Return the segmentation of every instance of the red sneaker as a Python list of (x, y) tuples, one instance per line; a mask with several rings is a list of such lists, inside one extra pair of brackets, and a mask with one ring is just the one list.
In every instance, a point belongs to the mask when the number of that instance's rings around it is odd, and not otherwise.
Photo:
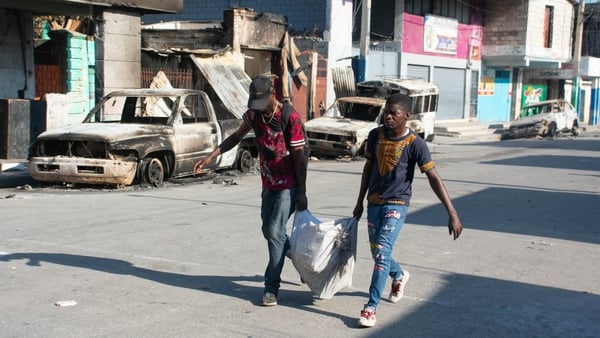
[(389, 297), (389, 301), (393, 303), (395, 303), (399, 301), (403, 296), (404, 292), (404, 288), (409, 279), (410, 275), (407, 271), (403, 271), (403, 277), (401, 280), (395, 281), (392, 282), (392, 288)]
[(375, 325), (376, 321), (375, 310), (363, 309), (361, 312), (360, 317), (358, 322), (359, 326), (364, 327), (372, 327)]

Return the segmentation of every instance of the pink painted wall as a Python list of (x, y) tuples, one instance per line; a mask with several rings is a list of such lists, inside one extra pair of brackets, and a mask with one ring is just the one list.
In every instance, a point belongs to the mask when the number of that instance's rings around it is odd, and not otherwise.
[(424, 35), (424, 17), (403, 13), (403, 31), (402, 52), (406, 52), (427, 55), (436, 55), (453, 58), (464, 59), (468, 59), (470, 49), (470, 45), (477, 47), (473, 53), (472, 60), (478, 60), (481, 54), (476, 52), (481, 50), (481, 45), (483, 30), (483, 26), (458, 24), (457, 51), (456, 55), (440, 53), (425, 52), (423, 47), (424, 43), (423, 39)]

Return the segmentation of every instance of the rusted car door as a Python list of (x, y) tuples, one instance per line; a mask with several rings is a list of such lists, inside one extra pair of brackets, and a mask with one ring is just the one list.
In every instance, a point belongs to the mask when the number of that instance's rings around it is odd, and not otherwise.
[(557, 129), (560, 130), (568, 129), (567, 126), (567, 118), (566, 113), (564, 109), (566, 107), (560, 105), (559, 102), (553, 102), (551, 107), (551, 111), (557, 126)]

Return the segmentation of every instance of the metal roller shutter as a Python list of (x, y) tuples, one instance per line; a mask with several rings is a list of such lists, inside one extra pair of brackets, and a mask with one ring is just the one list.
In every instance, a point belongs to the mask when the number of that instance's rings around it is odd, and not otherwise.
[(407, 74), (408, 78), (420, 78), (426, 81), (429, 81), (430, 77), (429, 75), (429, 71), (430, 67), (429, 66), (415, 65), (407, 65)]
[(465, 80), (465, 69), (460, 69), (436, 67), (435, 66), (434, 71), (433, 83), (439, 87), (439, 99), (438, 110), (436, 116), (437, 120), (463, 119), (464, 115)]

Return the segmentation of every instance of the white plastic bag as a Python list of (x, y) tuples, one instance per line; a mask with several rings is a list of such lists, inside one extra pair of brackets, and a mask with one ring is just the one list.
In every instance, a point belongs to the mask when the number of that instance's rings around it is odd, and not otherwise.
[(295, 213), (290, 242), (292, 262), (304, 281), (309, 287), (315, 296), (322, 299), (330, 299), (336, 293), (344, 288), (352, 285), (352, 276), (355, 264), (355, 260), (358, 222), (354, 217), (343, 218), (331, 221), (322, 222), (311, 214), (308, 210)]

